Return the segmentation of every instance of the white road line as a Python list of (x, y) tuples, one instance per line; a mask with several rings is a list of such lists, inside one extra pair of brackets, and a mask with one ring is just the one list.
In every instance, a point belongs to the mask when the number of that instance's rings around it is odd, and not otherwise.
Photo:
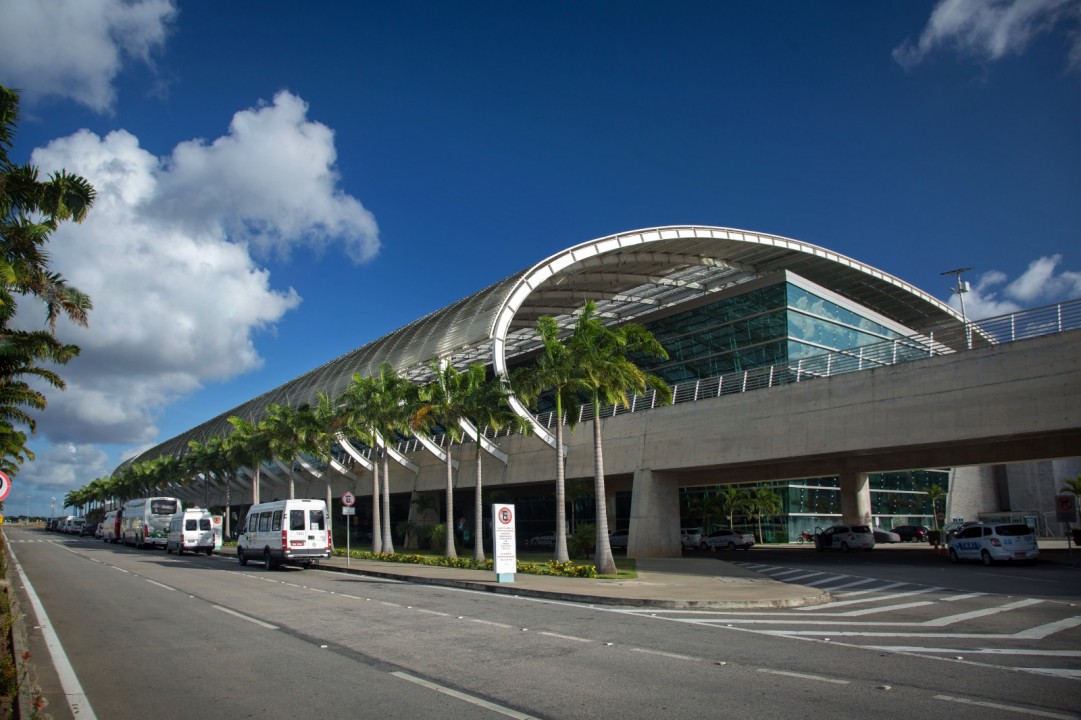
[(1017, 706), (1002, 704), (944, 695), (935, 695), (934, 699), (986, 708), (1010, 711), (1039, 717), (1052, 718), (1059, 720), (1077, 720), (1080, 716), (1055, 713)]
[(1035, 673), (1072, 678), (1081, 678), (1081, 669), (1055, 668), (1047, 668), (1025, 667), (1019, 669)]
[(971, 619), (983, 617), (1007, 611), (1041, 603), (1041, 600), (1033, 599), (1025, 599), (995, 607), (982, 609), (959, 614), (932, 619), (924, 622), (923, 625), (930, 627), (940, 627)]
[(839, 593), (837, 597), (845, 597), (845, 598), (865, 595), (869, 593), (882, 592), (900, 587), (909, 583), (899, 582), (891, 583), (873, 588), (843, 593)]
[(796, 609), (797, 611), (806, 614), (810, 612), (817, 614), (835, 614), (826, 612), (835, 608), (853, 605), (905, 598), (921, 592), (929, 592), (930, 590), (925, 591), (917, 591), (889, 594), (889, 595), (861, 597), (856, 599), (839, 601), (831, 603), (815, 606), (808, 606)]
[(855, 617), (917, 607), (936, 604), (932, 601), (916, 601), (912, 602), (878, 607), (867, 608), (839, 613), (838, 616), (851, 617)]
[(563, 639), (577, 642), (588, 643), (593, 642), (591, 639), (572, 636), (546, 631), (540, 631), (536, 634)]
[(661, 656), (673, 659), (692, 661), (700, 661), (701, 659), (696, 657), (645, 648), (631, 648), (631, 651)]
[(898, 652), (909, 652), (932, 653), (960, 655), (1011, 655), (1049, 657), (1063, 657), (1068, 658), (1081, 657), (1081, 651), (1071, 650), (1042, 650), (1015, 648), (981, 648), (977, 649), (953, 648), (934, 648), (918, 646), (908, 646), (870, 645), (864, 647), (875, 650)]
[(238, 618), (252, 623), (271, 630), (275, 630), (280, 629), (276, 626), (227, 608), (217, 605), (211, 605), (213, 608), (234, 616)]
[(972, 599), (986, 595), (987, 594), (978, 592), (974, 593), (944, 597), (940, 599), (945, 602), (955, 602), (955, 601)]
[(538, 720), (537, 718), (456, 690), (414, 676), (400, 671), (391, 672), (393, 676), (456, 698), (518, 720)]
[(36, 616), (47, 648), (51, 657), (66, 699), (73, 715), (81, 720), (96, 720), (96, 716), (53, 627), (39, 598), (14, 553), (9, 546), (8, 551)]
[(825, 682), (836, 684), (849, 684), (850, 681), (809, 674), (775, 670), (763, 668), (758, 668), (757, 671), (764, 673)]
[(131, 574), (128, 570), (118, 567), (114, 565), (108, 565), (113, 569), (127, 574)]
[(509, 628), (512, 626), (502, 623), (473, 618), (466, 618), (468, 621), (476, 623), (488, 625), (505, 628)]
[(810, 586), (819, 586), (847, 579), (853, 577), (848, 575), (835, 575), (809, 583), (806, 583)]
[(448, 617), (450, 614), (442, 612), (426, 609), (420, 608), (414, 608), (417, 612), (439, 616), (444, 617)]
[(144, 578), (147, 582), (154, 585), (170, 591), (176, 591), (176, 588), (172, 587), (156, 581), (146, 578)]
[(831, 591), (833, 591), (865, 584), (872, 582), (878, 582), (877, 578), (866, 578), (833, 587), (825, 588)]
[(1032, 628), (1018, 633), (1014, 636), (1023, 639), (1042, 639), (1058, 631), (1081, 625), (1081, 617), (1072, 617)]
[[(769, 575), (774, 578), (778, 578), (788, 574), (799, 573), (803, 571), (800, 569), (793, 569), (785, 570), (781, 568), (773, 568), (762, 572)], [(778, 570), (781, 572), (774, 572)]]
[(784, 582), (795, 582), (807, 578), (818, 576), (824, 574), (821, 572), (811, 572), (807, 573), (793, 577), (787, 578)]

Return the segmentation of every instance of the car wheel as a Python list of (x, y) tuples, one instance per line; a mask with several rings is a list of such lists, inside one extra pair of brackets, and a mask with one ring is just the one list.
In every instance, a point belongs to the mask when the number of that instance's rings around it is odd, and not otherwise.
[(704, 542), (700, 542), (699, 547), (700, 550), (705, 550), (709, 547), (707, 543), (703, 541)]
[(727, 545), (727, 549), (730, 551), (734, 551), (736, 548), (736, 546), (734, 542), (729, 542)]
[(272, 558), (269, 549), (264, 551), (264, 569), (270, 571), (277, 569), (277, 564)]
[(990, 566), (994, 563), (988, 551), (984, 550), (981, 553), (981, 560), (984, 566)]
[(178, 556), (183, 556), (184, 552), (182, 544), (178, 543), (177, 548), (177, 552)]
[(246, 566), (248, 563), (247, 557), (245, 555), (243, 548), (238, 548), (237, 553), (238, 561), (241, 566)]
[(206, 550), (206, 554), (208, 557), (212, 555), (213, 553), (213, 549), (212, 547), (208, 547)]
[(840, 548), (842, 552), (848, 552), (850, 548), (849, 547), (847, 543), (848, 542), (842, 542)]
[(950, 548), (948, 555), (949, 561), (952, 563), (959, 563), (959, 557), (955, 549)]

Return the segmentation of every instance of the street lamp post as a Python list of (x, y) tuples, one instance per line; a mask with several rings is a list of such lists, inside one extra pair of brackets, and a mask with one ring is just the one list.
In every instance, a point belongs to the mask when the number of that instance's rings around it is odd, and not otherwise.
[(966, 348), (971, 350), (971, 335), (967, 318), (964, 300), (964, 294), (970, 291), (970, 284), (962, 279), (962, 274), (974, 269), (971, 267), (965, 267), (942, 272), (941, 275), (956, 275), (957, 283), (956, 287), (950, 288), (952, 292), (958, 295), (960, 304), (960, 310), (965, 334)]

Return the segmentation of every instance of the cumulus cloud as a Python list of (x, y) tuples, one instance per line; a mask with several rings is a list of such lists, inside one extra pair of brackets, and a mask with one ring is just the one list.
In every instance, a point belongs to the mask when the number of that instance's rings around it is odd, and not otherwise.
[[(337, 188), (332, 131), (305, 118), (306, 104), (288, 93), (280, 93), (272, 104), (237, 113), (227, 135), (209, 142), (185, 142), (164, 160), (151, 154), (129, 132), (117, 131), (102, 137), (84, 130), (34, 150), (31, 161), (45, 173), (62, 168), (85, 176), (97, 189), (98, 199), (83, 225), (65, 224), (51, 238), (52, 267), (95, 301), (89, 329), (58, 324), (58, 336), (83, 348), (81, 356), (60, 370), (68, 386), (64, 392), (48, 391), (49, 405), (39, 426), (39, 437), (53, 448), (20, 471), (20, 479), (38, 483), (64, 472), (50, 461), (67, 456), (55, 448), (80, 448), (87, 444), (152, 445), (158, 434), (154, 419), (168, 404), (210, 382), (229, 379), (262, 365), (254, 340), (301, 303), (294, 289), (274, 289), (268, 270), (258, 265), (252, 254), (262, 246), (286, 254), (293, 248), (337, 244), (356, 261), (372, 257), (379, 245), (375, 221), (359, 202)], [(20, 305), (20, 325), (41, 328), (43, 319), (36, 304)], [(78, 486), (89, 480), (84, 467)]]
[(113, 83), (126, 57), (149, 63), (153, 52), (163, 46), (171, 23), (178, 13), (170, 0), (5, 0), (0, 15), (0, 64), (6, 85), (22, 89), (24, 99), (29, 102), (48, 96), (69, 98), (98, 112), (110, 111), (117, 96)]
[[(1041, 257), (1033, 261), (1019, 277), (1011, 281), (1005, 273), (995, 270), (983, 273), (964, 296), (965, 308), (968, 317), (975, 320), (1001, 315), (1032, 307), (1081, 297), (1081, 272), (1057, 270), (1062, 258), (1058, 254), (1048, 257)], [(960, 309), (960, 298), (955, 293), (948, 302), (954, 309)]]
[(917, 41), (908, 40), (893, 50), (893, 58), (907, 70), (924, 61), (930, 55), (941, 48), (953, 48), (961, 54), (982, 61), (996, 61), (1008, 55), (1022, 53), (1033, 39), (1056, 28), (1063, 28), (1070, 36), (1069, 63), (1073, 69), (1081, 69), (1081, 33), (1077, 24), (1081, 19), (1081, 5), (1075, 0), (940, 0)]

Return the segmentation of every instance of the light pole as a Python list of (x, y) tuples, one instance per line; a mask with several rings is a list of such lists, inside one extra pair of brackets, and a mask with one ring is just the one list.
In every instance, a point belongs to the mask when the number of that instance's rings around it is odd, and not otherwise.
[(964, 300), (964, 294), (970, 291), (970, 284), (962, 279), (962, 274), (974, 269), (971, 267), (965, 267), (942, 272), (941, 275), (954, 275), (957, 279), (957, 286), (950, 288), (952, 292), (958, 295), (960, 303), (960, 312), (962, 316), (962, 320), (965, 333), (966, 348), (971, 350), (971, 336), (968, 323)]
[(55, 497), (51, 497), (50, 499), (51, 503), (51, 508), (50, 517), (54, 517), (56, 516), (55, 509), (56, 498)]

